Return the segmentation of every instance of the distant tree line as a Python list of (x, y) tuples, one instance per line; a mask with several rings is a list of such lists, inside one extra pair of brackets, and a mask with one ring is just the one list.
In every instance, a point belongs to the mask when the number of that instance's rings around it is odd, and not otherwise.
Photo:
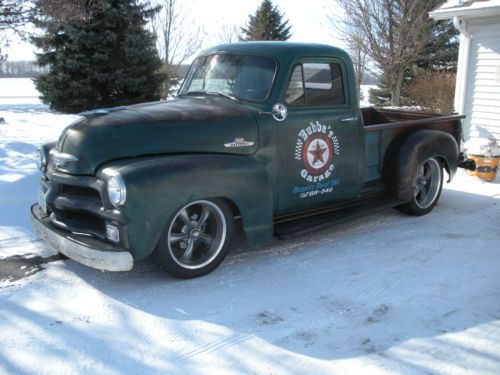
[(43, 67), (39, 65), (34, 61), (20, 60), (22, 61), (12, 61), (6, 60), (0, 67), (0, 77), (5, 78), (5, 77), (22, 78), (33, 78), (37, 77), (42, 74), (46, 74), (49, 70), (48, 67)]

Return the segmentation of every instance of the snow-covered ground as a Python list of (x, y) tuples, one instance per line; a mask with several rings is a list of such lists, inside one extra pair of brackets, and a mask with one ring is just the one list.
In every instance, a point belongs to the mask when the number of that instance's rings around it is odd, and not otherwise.
[[(439, 204), (431, 214), (418, 218), (406, 216), (394, 210), (388, 210), (292, 240), (276, 241), (266, 247), (252, 248), (239, 244), (220, 268), (206, 277), (185, 281), (172, 279), (149, 261), (139, 262), (130, 273), (105, 273), (86, 268), (69, 260), (46, 263), (42, 271), (14, 282), (0, 275), (0, 374), (61, 373), (94, 374), (336, 374), (471, 374), (500, 374), (500, 178), (493, 183), (485, 183), (460, 172), (455, 180), (445, 187)], [(0, 124), (0, 257), (5, 261), (16, 254), (53, 255), (32, 233), (28, 224), (27, 209), (36, 196), (38, 177), (34, 162), (36, 146), (54, 138), (75, 117), (50, 113), (33, 98), (20, 99), (0, 109), (5, 122)], [(0, 79), (0, 98), (5, 90), (4, 81)]]
[(6, 250), (2, 249), (2, 244), (18, 239), (31, 238), (32, 234), (26, 214), (26, 210), (38, 190), (38, 184), (39, 177), (35, 163), (37, 157), (36, 148), (44, 143), (56, 140), (63, 128), (78, 116), (56, 114), (49, 112), (46, 106), (41, 103), (33, 83), (30, 79), (22, 78), (1, 78), (0, 83), (0, 250), (0, 256), (6, 255)]

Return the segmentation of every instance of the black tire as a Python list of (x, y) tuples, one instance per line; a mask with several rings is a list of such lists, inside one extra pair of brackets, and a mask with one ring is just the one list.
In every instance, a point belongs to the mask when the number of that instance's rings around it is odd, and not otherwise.
[(416, 216), (421, 216), (430, 212), (435, 206), (440, 198), (444, 177), (441, 162), (436, 158), (433, 157), (426, 160), (416, 168), (412, 181), (413, 190), (410, 201), (403, 205), (397, 207), (397, 209), (408, 214)]
[(231, 246), (234, 226), (234, 222), (231, 207), (223, 200), (217, 199), (194, 201), (180, 208), (169, 220), (159, 240), (156, 257), (161, 267), (175, 277), (187, 279), (202, 276), (209, 273), (219, 266), (226, 256)]

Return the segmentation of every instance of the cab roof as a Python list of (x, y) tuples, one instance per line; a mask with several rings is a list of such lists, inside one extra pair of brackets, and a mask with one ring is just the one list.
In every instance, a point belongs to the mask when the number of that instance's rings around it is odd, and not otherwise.
[(322, 44), (273, 41), (257, 41), (255, 42), (244, 42), (220, 45), (209, 48), (202, 52), (200, 56), (223, 52), (244, 53), (267, 56), (273, 57), (279, 60), (289, 60), (307, 56), (348, 58), (347, 52), (339, 48)]

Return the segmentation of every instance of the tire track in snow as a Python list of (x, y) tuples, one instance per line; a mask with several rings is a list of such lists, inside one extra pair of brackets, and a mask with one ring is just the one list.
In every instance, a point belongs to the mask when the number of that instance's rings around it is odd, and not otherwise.
[[(356, 296), (355, 300), (345, 306), (348, 310), (358, 309), (373, 301), (390, 298), (391, 290), (404, 284), (409, 276), (418, 272), (422, 264), (427, 262), (456, 243), (457, 239), (452, 236), (433, 238), (421, 238), (419, 243), (412, 249), (405, 248), (402, 258), (388, 263), (394, 267), (381, 270), (381, 277), (375, 277), (368, 283), (353, 283), (350, 288), (350, 294)], [(354, 229), (344, 231), (343, 235), (348, 235), (355, 232), (362, 233), (377, 228), (387, 227), (395, 222), (394, 230), (398, 232), (398, 237), (405, 238), (418, 235), (414, 226), (408, 226), (408, 220), (402, 220), (395, 215), (381, 225), (376, 222), (372, 224), (362, 225)], [(458, 233), (465, 233), (470, 224), (470, 218), (466, 217), (453, 218), (453, 226), (449, 228)], [(331, 243), (342, 246), (346, 239), (341, 239), (340, 243), (333, 235), (316, 242)], [(341, 289), (346, 285), (342, 283), (338, 287), (334, 286), (329, 292), (330, 298), (343, 294)], [(373, 254), (359, 253), (346, 255), (352, 264), (357, 258), (371, 257)], [(481, 216), (486, 215), (491, 212), (496, 212), (497, 206), (481, 210)], [(311, 278), (320, 276), (314, 269), (310, 271)], [(441, 215), (449, 215), (444, 210)], [(337, 272), (333, 268), (330, 272)], [(394, 256), (381, 254), (381, 256)], [(313, 245), (314, 241), (307, 244)], [(426, 231), (425, 226), (422, 230)]]
[(374, 230), (388, 227), (392, 225), (401, 217), (397, 214), (386, 213), (382, 215), (379, 213), (360, 218), (353, 221), (340, 224), (332, 223), (330, 227), (325, 227), (316, 232), (311, 231), (312, 235), (304, 234), (294, 239), (276, 240), (270, 245), (266, 245), (261, 248), (253, 249), (251, 248), (241, 251), (237, 248), (233, 249), (234, 253), (229, 255), (227, 259), (224, 263), (228, 265), (246, 258), (267, 254), (272, 255), (287, 255), (294, 251), (299, 251), (318, 246), (329, 244), (339, 245), (339, 247), (352, 240), (352, 235), (359, 235), (370, 232)]
[[(453, 233), (461, 234), (466, 233), (468, 228), (470, 231), (470, 218), (465, 217), (454, 218), (449, 228), (446, 224), (442, 226), (441, 235), (433, 238), (420, 237), (418, 243), (410, 248), (404, 247), (402, 254), (389, 254), (390, 258), (397, 256), (395, 261), (388, 261), (389, 268), (380, 270), (380, 277), (372, 274), (370, 282), (352, 283), (349, 289), (349, 295), (354, 297), (345, 299), (345, 294), (342, 289), (347, 284), (341, 283), (329, 290), (328, 295), (320, 296), (328, 310), (337, 317), (334, 322), (343, 315), (349, 315), (354, 328), (361, 324), (368, 324), (377, 323), (382, 315), (379, 311), (387, 312), (392, 305), (393, 295), (400, 296), (400, 292), (394, 293), (394, 290), (404, 288), (408, 278), (416, 278), (424, 265), (443, 252), (451, 253), (450, 248), (461, 238)], [(419, 232), (426, 232), (431, 226), (436, 225), (432, 221), (423, 225), (419, 225), (417, 230), (412, 226), (408, 226), (408, 220), (397, 220), (396, 230), (400, 238), (421, 236)], [(496, 207), (490, 207), (486, 209), (481, 209), (481, 216), (496, 212)], [(363, 255), (373, 259), (373, 253), (369, 254), (360, 251), (364, 254), (355, 254), (356, 258)], [(312, 270), (308, 274), (312, 277), (322, 277)], [(450, 212), (442, 211), (440, 216), (447, 217)], [(332, 317), (325, 316), (324, 321), (332, 320)], [(302, 309), (304, 304), (295, 305)], [(335, 273), (337, 269), (331, 269), (331, 273)], [(352, 263), (353, 258), (349, 255), (349, 259)], [(445, 280), (447, 275), (441, 275)], [(331, 242), (325, 238), (325, 242)], [(447, 229), (452, 233), (448, 233)]]
[(225, 339), (221, 339), (202, 345), (198, 346), (191, 350), (187, 350), (180, 354), (168, 358), (173, 361), (185, 360), (208, 354), (217, 351), (226, 349), (246, 341), (250, 339), (256, 337), (251, 334), (241, 334)]
[[(394, 263), (397, 267), (383, 270), (385, 276), (373, 279), (367, 288), (364, 283), (352, 290), (353, 293), (358, 293), (359, 296), (358, 301), (363, 303), (381, 297), (385, 294), (390, 295), (386, 290), (395, 288), (404, 283), (408, 276), (415, 273), (419, 269), (420, 265), (427, 262), (432, 258), (444, 251), (450, 246), (458, 240), (451, 237), (440, 237), (436, 238), (427, 238), (423, 239), (416, 245), (414, 250), (405, 254), (403, 258)], [(470, 218), (461, 216), (457, 219), (453, 218), (453, 231), (457, 233), (468, 233), (470, 226)], [(490, 207), (481, 209), (481, 216), (486, 216), (491, 210), (496, 212), (497, 207), (492, 206)], [(407, 229), (399, 232), (402, 237), (407, 237), (415, 232), (412, 228)]]

